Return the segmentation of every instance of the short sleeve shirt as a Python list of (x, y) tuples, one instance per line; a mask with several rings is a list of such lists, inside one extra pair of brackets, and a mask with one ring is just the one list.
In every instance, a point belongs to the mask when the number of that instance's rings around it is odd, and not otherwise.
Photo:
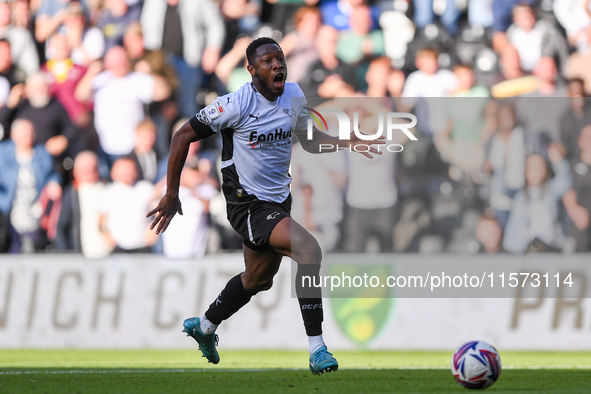
[(219, 97), (211, 104), (197, 114), (197, 119), (210, 127), (215, 133), (221, 133), (223, 142), (222, 157), (223, 190), (228, 203), (239, 202), (252, 195), (261, 200), (281, 203), (288, 197), (291, 178), (289, 174), (293, 133), (305, 133), (307, 126), (306, 100), (298, 84), (286, 82), (284, 93), (273, 102), (269, 101), (260, 94), (250, 81), (235, 92)]

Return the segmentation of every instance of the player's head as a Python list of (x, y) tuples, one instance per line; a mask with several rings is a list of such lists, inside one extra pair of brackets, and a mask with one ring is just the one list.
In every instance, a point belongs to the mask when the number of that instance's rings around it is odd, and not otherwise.
[(260, 93), (268, 99), (274, 100), (283, 93), (285, 82), (287, 75), (287, 68), (284, 55), (282, 50), (277, 42), (271, 38), (267, 37), (261, 37), (251, 42), (246, 50), (246, 55), (248, 63), (247, 69), (252, 77), (253, 83)]

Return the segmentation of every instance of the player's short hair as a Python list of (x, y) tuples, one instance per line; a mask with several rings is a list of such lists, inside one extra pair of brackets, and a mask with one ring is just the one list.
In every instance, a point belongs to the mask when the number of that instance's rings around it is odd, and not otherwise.
[(255, 62), (256, 50), (261, 46), (269, 44), (276, 44), (279, 48), (279, 44), (273, 39), (269, 37), (261, 37), (252, 41), (249, 45), (246, 50), (246, 55), (249, 65), (253, 65)]

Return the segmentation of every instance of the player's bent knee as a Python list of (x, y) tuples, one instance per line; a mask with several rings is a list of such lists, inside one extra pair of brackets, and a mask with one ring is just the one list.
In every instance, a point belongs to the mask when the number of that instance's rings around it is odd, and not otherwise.
[(304, 244), (302, 250), (302, 263), (307, 264), (316, 264), (320, 265), (322, 258), (322, 252), (320, 247), (317, 241), (313, 238)]
[(269, 280), (262, 280), (257, 282), (249, 283), (246, 284), (245, 289), (249, 292), (253, 294), (253, 295), (259, 293), (257, 292), (265, 291), (271, 289), (271, 288), (273, 284), (273, 280)]

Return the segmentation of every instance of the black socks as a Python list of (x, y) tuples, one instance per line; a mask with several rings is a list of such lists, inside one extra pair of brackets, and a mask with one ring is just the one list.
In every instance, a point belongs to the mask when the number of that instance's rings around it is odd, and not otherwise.
[(222, 321), (227, 319), (249, 302), (253, 295), (244, 288), (241, 278), (241, 273), (229, 280), (226, 286), (211, 305), (205, 313), (206, 318), (212, 323), (218, 326)]
[[(320, 265), (306, 264), (298, 264), (298, 270), (296, 276), (296, 291), (307, 336), (317, 336), (322, 334), (323, 311), (321, 293), (321, 288), (312, 286), (315, 283), (319, 283), (319, 275)], [(206, 318), (213, 324), (218, 325), (223, 321), (227, 319), (249, 302), (253, 295), (244, 288), (241, 278), (241, 273), (229, 280), (226, 286), (205, 313)], [(312, 285), (308, 285), (308, 280), (305, 281), (305, 287), (302, 287), (302, 277), (309, 277)]]
[[(322, 308), (321, 288), (312, 286), (315, 283), (320, 283), (319, 273), (320, 269), (320, 265), (314, 264), (298, 264), (298, 269), (296, 275), (296, 291), (307, 336), (317, 336), (322, 334), (323, 309)], [(305, 277), (303, 285), (302, 278)]]

